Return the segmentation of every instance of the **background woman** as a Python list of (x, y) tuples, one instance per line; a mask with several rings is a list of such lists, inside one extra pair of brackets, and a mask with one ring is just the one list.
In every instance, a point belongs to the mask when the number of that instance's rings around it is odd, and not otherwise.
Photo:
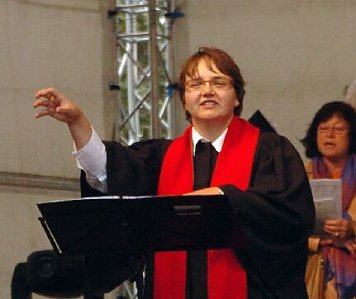
[[(310, 298), (356, 298), (356, 241), (355, 237), (356, 227), (356, 157), (355, 153), (356, 141), (356, 116), (354, 108), (350, 105), (339, 101), (334, 101), (326, 104), (316, 113), (303, 141), (307, 157), (312, 160), (306, 166), (307, 173), (310, 179), (330, 178), (342, 180), (342, 208), (343, 212), (342, 219), (329, 219), (324, 224), (324, 234), (320, 236), (310, 236), (309, 241), (309, 249), (311, 254), (309, 258), (306, 278), (308, 291)], [(320, 289), (310, 280), (313, 264), (317, 260), (323, 264), (323, 280), (320, 285)]]

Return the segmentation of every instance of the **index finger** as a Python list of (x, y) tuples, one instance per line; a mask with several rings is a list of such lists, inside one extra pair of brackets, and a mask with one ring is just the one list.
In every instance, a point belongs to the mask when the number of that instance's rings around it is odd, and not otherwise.
[(44, 88), (46, 89), (41, 89), (36, 92), (35, 97), (35, 98), (46, 97), (48, 99), (52, 99), (54, 97), (58, 96), (58, 92), (53, 88)]
[(325, 225), (332, 226), (339, 225), (339, 219), (329, 219), (325, 221)]

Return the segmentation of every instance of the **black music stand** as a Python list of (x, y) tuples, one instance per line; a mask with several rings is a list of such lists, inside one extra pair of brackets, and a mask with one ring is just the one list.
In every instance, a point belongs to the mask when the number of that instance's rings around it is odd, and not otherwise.
[(197, 249), (214, 249), (231, 247), (230, 240), (232, 225), (232, 210), (226, 197), (222, 195), (204, 196), (151, 196), (131, 197), (109, 196), (84, 198), (72, 200), (56, 201), (37, 204), (42, 215), (39, 219), (54, 249), (58, 254), (69, 255), (79, 254), (84, 255), (113, 253), (141, 257), (147, 262), (149, 256), (158, 251), (167, 251)]

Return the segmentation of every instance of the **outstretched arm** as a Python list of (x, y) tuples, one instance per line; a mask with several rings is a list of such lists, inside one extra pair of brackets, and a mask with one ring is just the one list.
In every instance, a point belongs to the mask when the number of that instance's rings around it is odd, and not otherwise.
[(33, 104), (33, 108), (43, 107), (35, 114), (35, 118), (39, 118), (45, 116), (50, 116), (57, 120), (67, 123), (69, 129), (72, 137), (77, 149), (78, 150), (84, 146), (89, 140), (92, 132), (91, 130), (91, 126), (84, 114), (81, 110), (74, 102), (63, 95), (53, 88), (45, 88), (37, 91), (35, 95), (36, 100)]

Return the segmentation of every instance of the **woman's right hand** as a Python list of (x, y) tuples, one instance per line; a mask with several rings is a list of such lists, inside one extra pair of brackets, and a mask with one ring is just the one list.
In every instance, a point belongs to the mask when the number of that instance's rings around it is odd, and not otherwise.
[(33, 104), (33, 108), (43, 107), (35, 114), (35, 118), (39, 118), (45, 116), (50, 116), (60, 121), (70, 124), (73, 122), (80, 120), (81, 117), (83, 117), (83, 113), (75, 103), (63, 95), (53, 88), (45, 88), (37, 91), (35, 95), (36, 100)]
[(49, 116), (62, 122), (67, 123), (74, 142), (77, 150), (81, 149), (89, 140), (92, 132), (91, 125), (79, 107), (72, 101), (63, 95), (53, 88), (45, 88), (37, 91), (35, 95), (36, 100), (33, 104), (33, 108), (41, 107), (42, 109), (35, 114), (35, 118), (39, 118), (45, 116)]

